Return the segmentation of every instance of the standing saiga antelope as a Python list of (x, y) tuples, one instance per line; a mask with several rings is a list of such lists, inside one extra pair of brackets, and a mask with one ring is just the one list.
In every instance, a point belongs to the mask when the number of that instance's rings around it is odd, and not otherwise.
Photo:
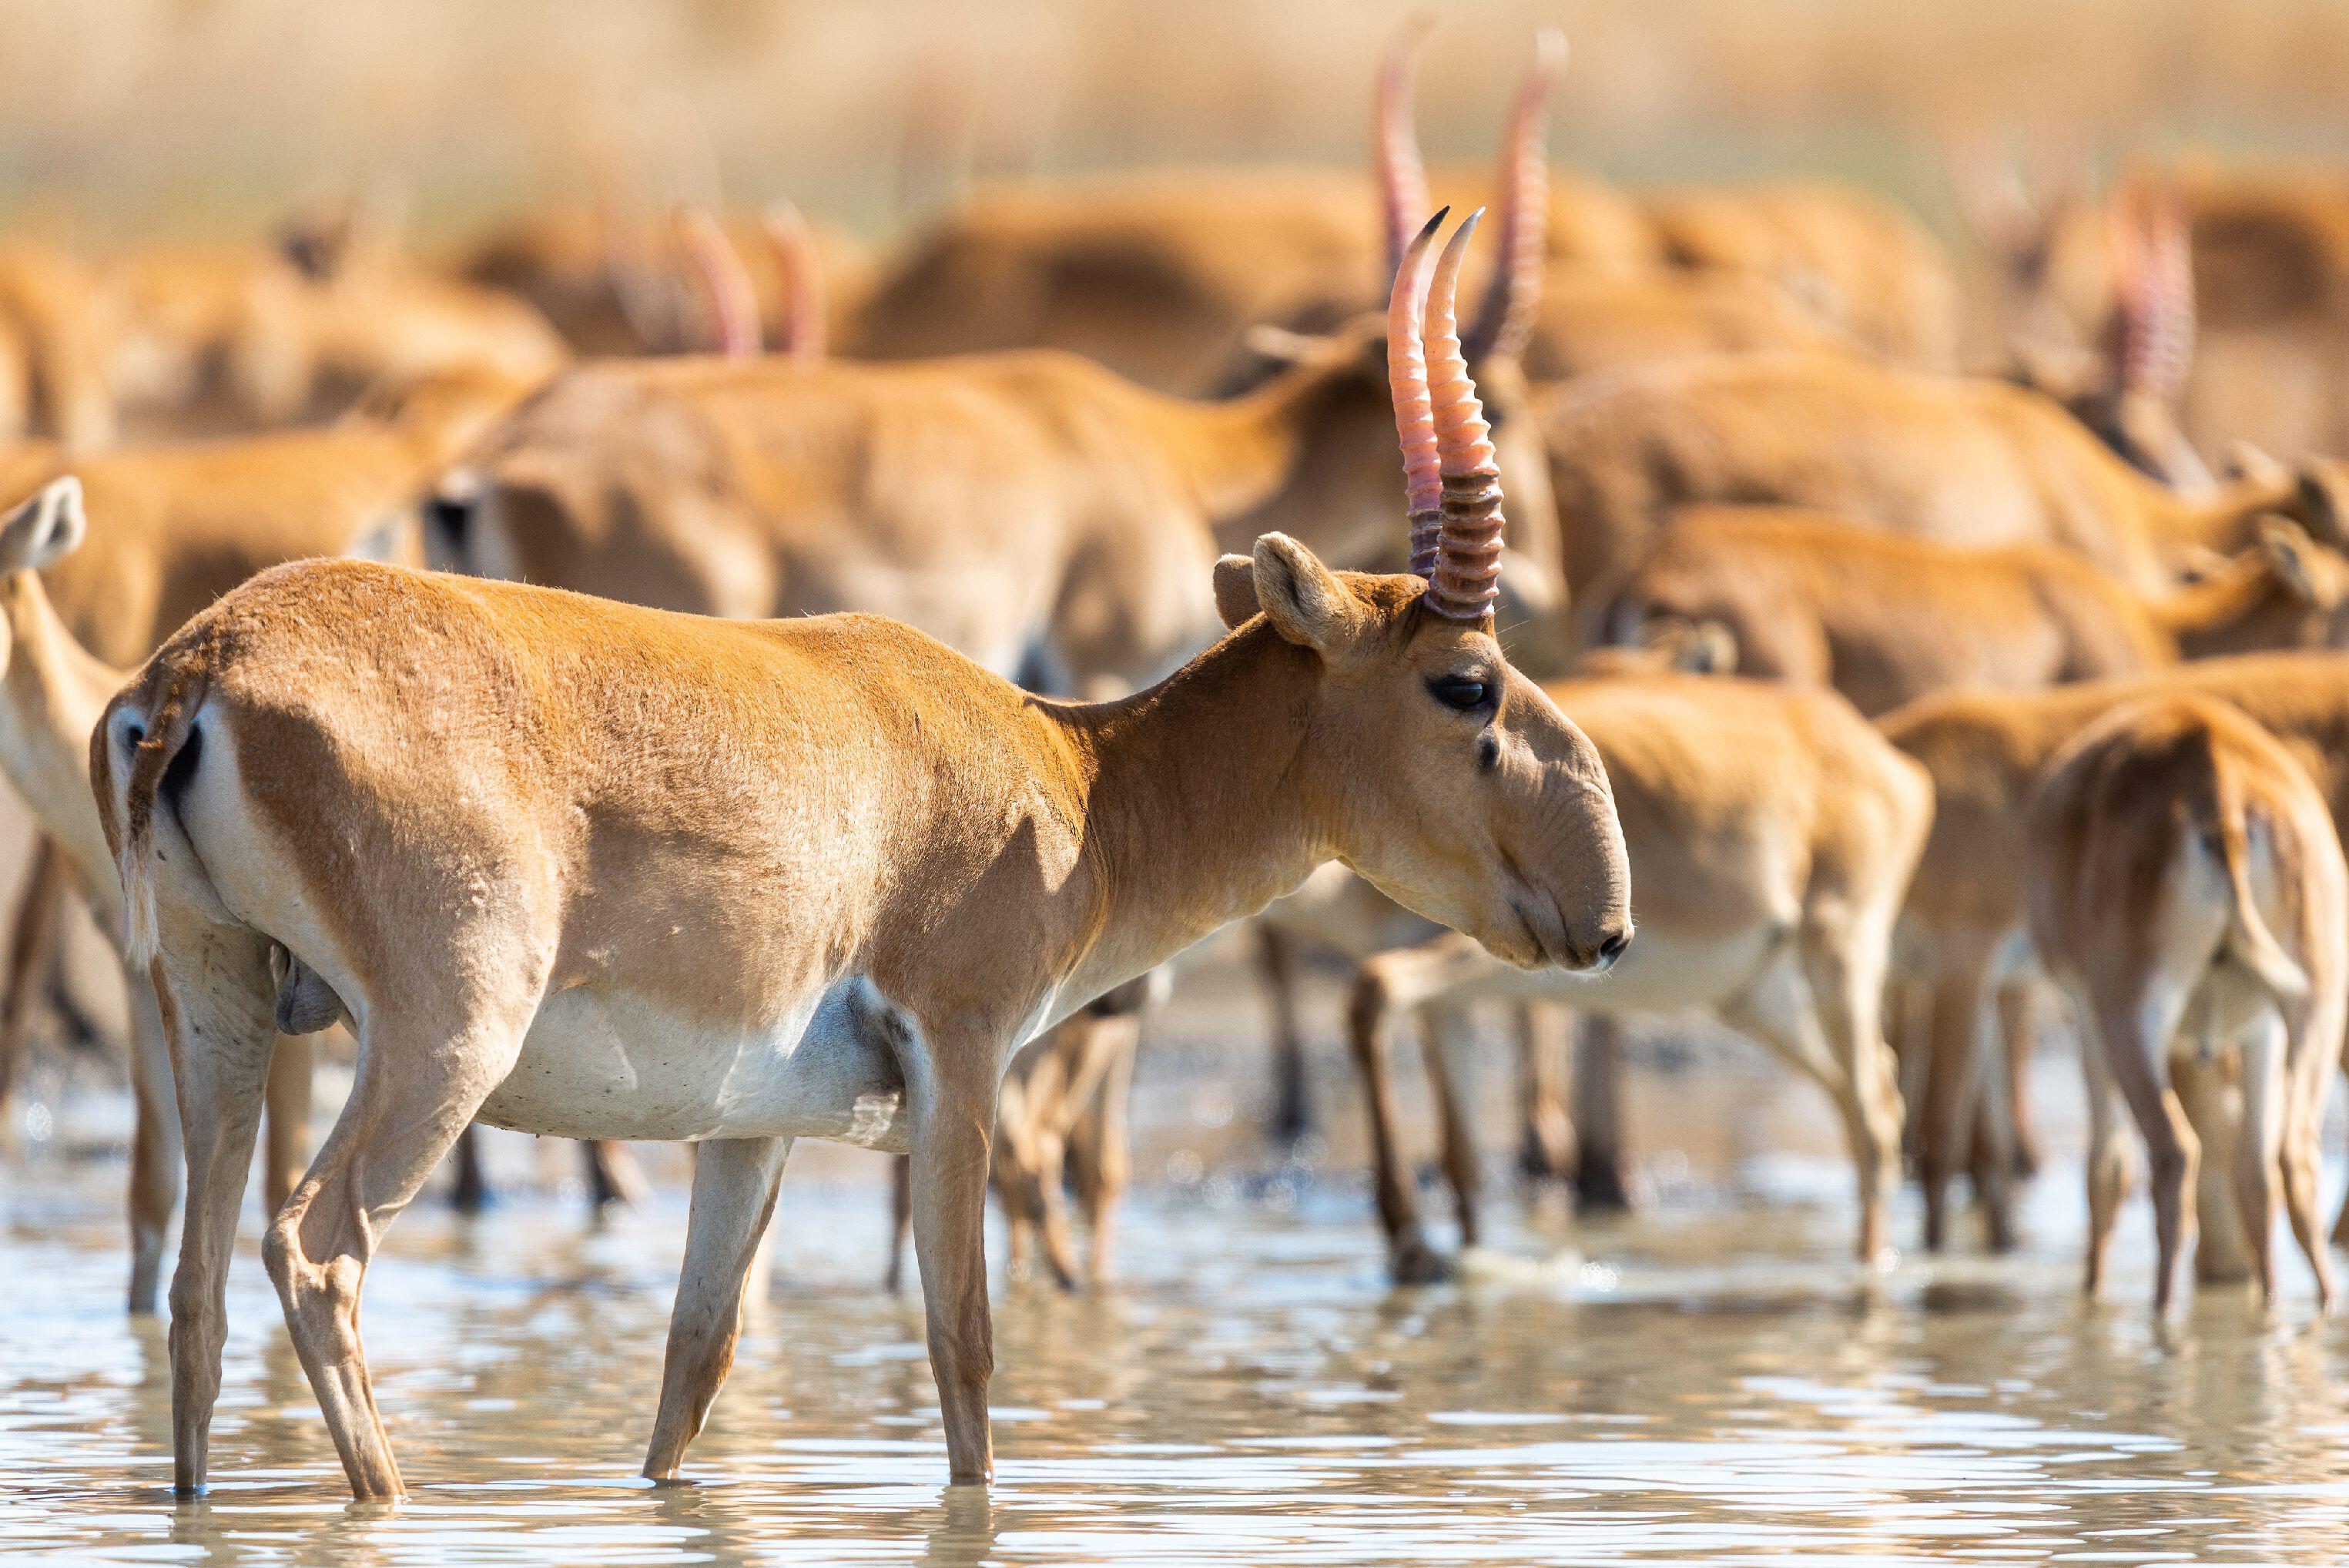
[(1630, 941), (1629, 872), (1604, 770), (1581, 732), (1503, 657), (1493, 634), (1502, 496), (1450, 308), (1468, 223), (1429, 271), (1441, 215), (1415, 238), (1393, 289), (1392, 372), (1419, 573), (1340, 575), (1284, 535), (1216, 567), (1216, 601), (1233, 632), (1161, 685), (1120, 702), (1069, 707), (1040, 701), (909, 628), (866, 615), (738, 624), (351, 562), (271, 572), (186, 626), (109, 707), (93, 740), (93, 784), (123, 876), (135, 953), (151, 959), (177, 1066), (191, 1183), (171, 1329), (176, 1489), (202, 1490), (223, 1338), (225, 1270), (280, 998), (272, 955), (289, 954), (288, 987), (348, 1012), (362, 1040), (352, 1097), (301, 1185), (267, 1227), (263, 1254), (355, 1493), (378, 1499), (403, 1490), (371, 1393), (357, 1327), (360, 1283), (378, 1239), (471, 1117), (539, 1133), (703, 1141), (647, 1474), (673, 1478), (732, 1357), (748, 1266), (793, 1138), (813, 1135), (912, 1153), (914, 1227), (952, 1477), (984, 1482), (993, 1470), (985, 1399), (992, 1359), (981, 1221), (999, 1079), (1032, 1035), (1338, 858), (1402, 902), (1524, 965), (1601, 967)]
[(1895, 925), (1933, 812), (1926, 771), (1887, 744), (1843, 698), (1830, 692), (1712, 676), (1645, 674), (1552, 683), (1546, 689), (1579, 718), (1606, 766), (1630, 857), (1640, 871), (1634, 909), (1644, 936), (1624, 962), (1601, 977), (1506, 968), (1452, 934), (1371, 956), (1359, 970), (1349, 1021), (1371, 1116), (1379, 1206), (1396, 1276), (1408, 1281), (1439, 1276), (1444, 1266), (1423, 1235), (1398, 1133), (1386, 1039), (1393, 1016), (1419, 1013), (1465, 1243), (1478, 1240), (1478, 1165), (1464, 1086), (1464, 1010), (1476, 1000), (1548, 1001), (1604, 1016), (1707, 1008), (1818, 1083), (1834, 1099), (1850, 1148), (1859, 1200), (1858, 1257), (1871, 1261), (1886, 1243), (1885, 1207), (1898, 1182), (1902, 1109), (1880, 1012)]
[[(2158, 1247), (2155, 1312), (2168, 1311), (2181, 1252), (2193, 1237), (2202, 1130), (2232, 1142), (2230, 1179), (2249, 1263), (2264, 1302), (2274, 1297), (2272, 1229), (2280, 1198), (2318, 1283), (2320, 1312), (2332, 1305), (2332, 1269), (2316, 1208), (2322, 1112), (2349, 1013), (2349, 873), (2325, 798), (2280, 742), (2224, 701), (2174, 691), (2125, 703), (2089, 727), (2053, 761), (2028, 810), (2030, 926), (2042, 958), (2080, 1006), (2091, 1112), (2086, 1289), (2095, 1292), (2127, 1174), (2112, 1103), (2116, 1087), (2149, 1147)], [(2192, 1096), (2172, 1084), (2173, 1064), (2207, 1073), (2222, 1053), (2236, 1058), (2240, 1110), (2228, 1115), (2226, 1095)], [(2218, 1128), (2196, 1128), (2194, 1109)]]

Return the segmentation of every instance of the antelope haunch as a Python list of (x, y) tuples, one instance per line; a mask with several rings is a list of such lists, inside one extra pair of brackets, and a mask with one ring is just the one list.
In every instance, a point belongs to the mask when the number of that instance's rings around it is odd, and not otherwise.
[(985, 1398), (991, 1362), (981, 1219), (999, 1081), (1022, 1042), (1226, 922), (1256, 911), (1330, 858), (1519, 964), (1598, 965), (1629, 939), (1628, 871), (1603, 769), (1578, 729), (1502, 657), (1489, 624), (1500, 496), (1448, 311), (1464, 231), (1448, 246), (1418, 368), (1433, 221), (1396, 280), (1396, 407), (1417, 511), (1434, 498), (1437, 558), (1430, 578), (1340, 575), (1278, 534), (1216, 568), (1216, 602), (1235, 631), (1158, 687), (1097, 707), (1044, 704), (909, 628), (864, 615), (746, 624), (666, 614), (539, 589), (337, 562), (269, 573), (185, 627), (109, 708), (94, 740), (94, 786), (123, 872), (136, 950), (151, 955), (178, 1062), (191, 1185), (172, 1324), (176, 1485), (201, 1488), (222, 1344), (225, 1261), (273, 1033), (276, 949), (321, 979), (360, 1026), (360, 1069), (344, 1116), (266, 1235), (264, 1253), (355, 1493), (400, 1492), (357, 1336), (358, 1285), (378, 1237), (471, 1115), (532, 1131), (705, 1141), (647, 1474), (673, 1477), (732, 1356), (747, 1269), (792, 1138), (816, 1135), (911, 1152), (914, 1226), (953, 1477), (983, 1481), (992, 1470)]
[(1579, 606), (1583, 640), (1638, 645), (1662, 625), (1719, 625), (1730, 637), (1740, 674), (1836, 687), (1870, 717), (1955, 685), (2016, 690), (2137, 673), (2186, 658), (2277, 648), (2337, 645), (2349, 639), (2349, 562), (2281, 518), (2264, 520), (2259, 542), (2203, 581), (2147, 597), (2071, 552), (2036, 544), (1972, 550), (1868, 530), (1840, 516), (1794, 508), (1700, 506), (1677, 512), (1636, 566)]
[(1420, 1231), (1407, 1165), (1395, 1141), (1396, 1115), (1386, 1068), (1388, 1023), (1400, 1009), (1422, 1014), (1465, 1239), (1475, 1241), (1476, 1161), (1456, 1073), (1464, 1050), (1461, 1013), (1476, 999), (1547, 1000), (1603, 1015), (1710, 1009), (1819, 1083), (1835, 1100), (1851, 1149), (1860, 1202), (1859, 1257), (1871, 1260), (1885, 1243), (1884, 1204), (1898, 1184), (1901, 1105), (1879, 1013), (1895, 923), (1934, 809), (1925, 771), (1895, 750), (1835, 694), (1729, 679), (1667, 675), (1553, 683), (1546, 689), (1576, 714), (1605, 763), (1638, 882), (1633, 904), (1642, 938), (1602, 977), (1506, 968), (1453, 935), (1377, 956), (1361, 965), (1352, 1004), (1352, 1042), (1368, 1082), (1380, 1208), (1399, 1277), (1425, 1278), (1440, 1265)]
[[(2323, 1098), (2340, 1057), (2349, 1001), (2349, 873), (2326, 800), (2282, 746), (2227, 704), (2206, 697), (2168, 693), (2127, 703), (2090, 726), (2054, 760), (2028, 810), (2030, 925), (2043, 962), (2075, 995), (2088, 1037), (2082, 1044), (2091, 1088), (2089, 1291), (2095, 1291), (2127, 1177), (2111, 1105), (2115, 1086), (2137, 1123), (2150, 1154), (2158, 1243), (2155, 1312), (2168, 1309), (2179, 1255), (2195, 1233), (2194, 1187), (2206, 1136), (2233, 1146), (2230, 1177), (2251, 1267), (2263, 1301), (2274, 1296), (2272, 1233), (2279, 1196), (2318, 1281), (2321, 1310), (2332, 1305), (2332, 1268), (2316, 1209)], [(2189, 1112), (2221, 1097), (2173, 1090), (2171, 1074), (2209, 1074), (2221, 1051), (2239, 1061), (2240, 1111), (2198, 1129)]]

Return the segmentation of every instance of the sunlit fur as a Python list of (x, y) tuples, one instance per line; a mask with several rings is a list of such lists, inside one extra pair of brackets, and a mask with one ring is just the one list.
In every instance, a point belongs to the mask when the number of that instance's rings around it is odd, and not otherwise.
[(2315, 515), (2289, 481), (2245, 480), (2199, 501), (2178, 495), (2132, 469), (2051, 398), (2002, 381), (1922, 375), (1844, 356), (1769, 354), (1690, 360), (1589, 377), (1547, 395), (1540, 411), (1569, 583), (1581, 592), (1636, 557), (1660, 520), (1677, 505), (1714, 501), (1787, 503), (1834, 511), (1889, 531), (1967, 546), (2039, 543), (2068, 547), (2148, 593), (2165, 589), (2194, 552), (2240, 548), (2261, 512), (2284, 508), (2324, 538), (2340, 538), (2330, 514)]
[[(728, 624), (531, 588), (341, 562), (269, 572), (190, 623), (110, 707), (94, 739), (94, 781), (139, 937), (148, 931), (188, 1118), (189, 1210), (172, 1304), (178, 1484), (200, 1487), (222, 1336), (220, 1285), (272, 1023), (272, 944), (325, 979), (360, 1026), (360, 1072), (340, 1125), (270, 1229), (264, 1253), (355, 1492), (399, 1492), (356, 1338), (358, 1281), (378, 1237), (470, 1118), (571, 1135), (707, 1140), (649, 1474), (672, 1475), (730, 1357), (748, 1258), (791, 1137), (806, 1133), (911, 1150), (914, 1225), (955, 1476), (986, 1477), (988, 1337), (980, 1223), (998, 1082), (1014, 1049), (1090, 999), (1340, 859), (1410, 907), (1472, 933), (1514, 964), (1588, 966), (1629, 934), (1629, 872), (1599, 757), (1547, 696), (1505, 664), (1488, 628), (1424, 614), (1420, 579), (1336, 575), (1278, 534), (1217, 568), (1217, 600), (1238, 628), (1158, 687), (1093, 707), (1045, 704), (910, 628), (868, 615)], [(1442, 676), (1484, 682), (1493, 706), (1464, 714), (1431, 694)]]
[[(1991, 1113), (1990, 1140), (2002, 1147), (2013, 1130), (2004, 1124), (2005, 1096), (1991, 1094), (1977, 1104), (1976, 1079), (1984, 1012), (2008, 972), (2025, 923), (2026, 808), (2033, 787), (2051, 758), (2091, 722), (2131, 696), (2176, 692), (2220, 697), (2276, 737), (2314, 779), (2338, 824), (2349, 823), (2349, 656), (2328, 654), (2263, 654), (2212, 659), (2133, 679), (2086, 683), (2035, 693), (1951, 692), (1910, 704), (1879, 721), (1889, 739), (1924, 764), (1935, 781), (1936, 819), (1902, 918), (1903, 963), (1930, 992), (1930, 1014), (1921, 1021), (1925, 1091), (1915, 1109), (1919, 1165), (1925, 1190), (1929, 1241), (1938, 1244), (1947, 1234), (1950, 1182), (1970, 1157), (1978, 1109)], [(2011, 1192), (2002, 1160), (1978, 1170), (1993, 1239), (2012, 1237)]]
[(1873, 531), (1840, 516), (1795, 508), (1703, 506), (1680, 511), (1630, 571), (1585, 598), (1577, 614), (1585, 645), (1640, 645), (1661, 624), (1718, 625), (1730, 635), (1740, 674), (1836, 687), (1871, 717), (1956, 685), (2026, 690), (2068, 681), (2136, 674), (2187, 658), (2273, 648), (2339, 646), (2349, 640), (2349, 562), (2280, 518), (2267, 521), (2260, 541), (2198, 583), (2148, 597), (2070, 551), (2038, 544), (1971, 549)]
[[(2326, 800), (2282, 745), (2222, 700), (2169, 692), (2127, 701), (2092, 724), (2054, 758), (2028, 809), (2026, 876), (2031, 930), (2043, 961), (2076, 997), (2090, 1083), (2088, 1290), (2095, 1292), (2127, 1181), (2127, 1152), (2113, 1106), (2116, 1088), (2147, 1143), (2158, 1239), (2155, 1311), (2168, 1309), (2180, 1257), (2195, 1238), (2197, 1182), (2209, 1144), (2207, 1191), (2221, 1189), (2240, 1218), (2230, 1247), (2241, 1253), (2264, 1302), (2275, 1297), (2272, 1229), (2281, 1206), (2317, 1278), (2321, 1310), (2332, 1305), (2332, 1267), (2317, 1210), (2323, 1099), (2340, 1058), (2349, 996), (2349, 875)], [(2235, 1095), (2218, 1085), (2231, 1066)], [(2200, 1216), (2215, 1225), (2224, 1204)]]

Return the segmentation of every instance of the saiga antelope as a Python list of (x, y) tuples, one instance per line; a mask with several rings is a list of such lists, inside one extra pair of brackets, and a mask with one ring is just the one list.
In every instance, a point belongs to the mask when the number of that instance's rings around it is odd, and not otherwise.
[(2179, 1257), (2195, 1233), (2194, 1188), (2203, 1149), (2170, 1076), (2179, 1059), (2206, 1074), (2222, 1052), (2240, 1063), (2240, 1116), (2230, 1116), (2231, 1185), (2254, 1277), (2264, 1301), (2274, 1297), (2272, 1233), (2279, 1196), (2318, 1282), (2321, 1312), (2333, 1302), (2332, 1271), (2316, 1205), (2324, 1094), (2339, 1061), (2349, 997), (2349, 873), (2325, 799), (2283, 747), (2224, 702), (2171, 693), (2127, 702), (2089, 726), (2054, 759), (2028, 810), (2028, 901), (2032, 933), (2042, 959), (2078, 1000), (2091, 1102), (2087, 1289), (2095, 1291), (2127, 1176), (2111, 1104), (2116, 1086), (2148, 1144), (2158, 1245), (2154, 1310), (2168, 1310)]
[(1434, 1278), (1444, 1266), (1422, 1233), (1387, 1070), (1388, 1033), (1395, 1014), (1415, 1010), (1423, 1026), (1464, 1242), (1478, 1240), (1478, 1162), (1464, 1091), (1464, 1008), (1476, 999), (1545, 1000), (1599, 1015), (1709, 1009), (1820, 1084), (1836, 1101), (1857, 1175), (1859, 1258), (1871, 1261), (1886, 1243), (1884, 1206), (1898, 1185), (1902, 1107), (1879, 1014), (1896, 921), (1934, 810), (1926, 771), (1890, 748), (1839, 696), (1731, 678), (1665, 675), (1551, 683), (1546, 689), (1577, 716), (1606, 766), (1631, 861), (1640, 870), (1633, 907), (1642, 935), (1622, 962), (1600, 977), (1505, 966), (1454, 935), (1372, 957), (1359, 970), (1349, 1023), (1371, 1113), (1379, 1209), (1399, 1279)]
[[(1957, 690), (1917, 701), (1883, 717), (1879, 726), (1890, 741), (1924, 765), (1933, 778), (1938, 807), (1902, 920), (1902, 944), (1932, 989), (1924, 1099), (1918, 1109), (1920, 1173), (1925, 1194), (1928, 1246), (1939, 1246), (1946, 1233), (1949, 1187), (1975, 1144), (1977, 1107), (1992, 1112), (1982, 1201), (1995, 1246), (2013, 1234), (2003, 1152), (2002, 1095), (1978, 1096), (1977, 1082), (1992, 998), (2026, 954), (2027, 809), (2032, 791), (2052, 758), (2090, 724), (2125, 700), (2177, 692), (2223, 700), (2276, 738), (2311, 776), (2331, 807), (2337, 831), (2349, 819), (2349, 655), (2279, 652), (2190, 662), (2153, 675), (2023, 693)], [(2349, 1208), (2340, 1232), (2349, 1238)]]
[(1584, 644), (1639, 645), (1658, 624), (1719, 626), (1731, 641), (1740, 674), (1835, 687), (1870, 717), (1956, 685), (2018, 690), (2141, 672), (2192, 657), (2349, 643), (2349, 562), (2281, 517), (2261, 519), (2256, 543), (2199, 581), (2149, 597), (2071, 552), (2038, 544), (1971, 549), (1872, 531), (1836, 514), (1774, 507), (1695, 506), (1675, 512), (1635, 566), (1587, 596), (1577, 614)]
[[(2029, 189), (2015, 169), (1969, 156), (1955, 160), (1953, 185), (1993, 269), (2007, 336), (2042, 357), (2089, 357), (2114, 341), (2144, 275), (2131, 271), (2139, 260), (2156, 259), (2167, 271), (2173, 297), (2189, 301), (2196, 356), (2159, 389), (2188, 435), (2210, 452), (2242, 440), (2283, 452), (2339, 450), (2349, 424), (2349, 363), (2343, 355), (2342, 282), (2349, 276), (2349, 188), (2333, 172), (2318, 170), (2218, 168), (2198, 159), (2136, 171), (2101, 198), (2077, 175)], [(2158, 223), (2149, 245), (2129, 243), (2129, 228), (2149, 215)]]
[(201, 1491), (224, 1330), (222, 1292), (241, 1175), (273, 1039), (277, 950), (359, 1023), (359, 1074), (341, 1119), (264, 1238), (264, 1257), (356, 1494), (388, 1498), (403, 1489), (370, 1394), (357, 1328), (360, 1282), (379, 1237), (471, 1115), (537, 1132), (705, 1141), (647, 1474), (673, 1478), (732, 1355), (748, 1265), (792, 1138), (817, 1135), (912, 1152), (914, 1227), (953, 1478), (988, 1480), (990, 1347), (981, 1220), (998, 1080), (1026, 1038), (1339, 858), (1413, 907), (1526, 965), (1604, 965), (1629, 942), (1628, 870), (1603, 769), (1578, 729), (1503, 658), (1490, 627), (1502, 527), (1497, 476), (1449, 307), (1468, 227), (1455, 232), (1431, 275), (1433, 220), (1398, 272), (1392, 361), (1418, 575), (1338, 575), (1282, 535), (1216, 567), (1216, 602), (1235, 631), (1166, 682), (1131, 699), (1091, 707), (1044, 704), (911, 629), (864, 615), (734, 624), (518, 586), (331, 562), (269, 573), (186, 626), (109, 707), (93, 741), (93, 783), (124, 878), (135, 953), (151, 959), (177, 1062), (191, 1186), (171, 1321), (176, 1488)]
[(2149, 594), (2168, 588), (2183, 567), (2210, 550), (2230, 553), (2248, 542), (2261, 514), (2282, 510), (2329, 543), (2344, 537), (2327, 471), (2319, 464), (2297, 475), (2257, 473), (2200, 498), (2180, 494), (2137, 471), (2051, 398), (2002, 380), (1925, 376), (1843, 356), (1762, 354), (1686, 360), (1594, 376), (1549, 391), (1537, 403), (1569, 584), (1579, 593), (1636, 559), (1661, 521), (1679, 506), (1713, 502), (1767, 503), (1830, 511), (1890, 531), (1970, 546), (2037, 542), (2071, 548)]

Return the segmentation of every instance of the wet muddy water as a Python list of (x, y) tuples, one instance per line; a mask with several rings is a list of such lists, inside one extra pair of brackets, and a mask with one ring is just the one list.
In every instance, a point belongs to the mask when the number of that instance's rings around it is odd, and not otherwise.
[[(1178, 1048), (1144, 1064), (1142, 1172), (1116, 1286), (1073, 1300), (1028, 1280), (999, 1284), (995, 1410), (999, 1480), (990, 1498), (948, 1489), (916, 1298), (882, 1294), (879, 1166), (818, 1150), (787, 1179), (773, 1271), (734, 1370), (678, 1487), (640, 1480), (686, 1206), (673, 1171), (650, 1206), (590, 1223), (567, 1192), (521, 1186), (484, 1217), (460, 1220), (429, 1196), (396, 1226), (368, 1281), (364, 1323), (377, 1391), (413, 1495), (398, 1508), (353, 1507), (260, 1266), (252, 1212), (230, 1283), (231, 1328), (208, 1501), (172, 1501), (164, 1326), (121, 1316), (117, 1166), (36, 1161), (0, 1169), (0, 1555), (61, 1562), (443, 1563), (1735, 1563), (1836, 1558), (1865, 1563), (2333, 1563), (2349, 1554), (2349, 1321), (2317, 1321), (2296, 1261), (2284, 1265), (2292, 1294), (2265, 1316), (2236, 1288), (2206, 1289), (2166, 1332), (2149, 1321), (2147, 1219), (2128, 1216), (2111, 1300), (2085, 1305), (2076, 1294), (2077, 1168), (2066, 1161), (2034, 1186), (2024, 1254), (1858, 1268), (1844, 1257), (1852, 1219), (1839, 1165), (1816, 1151), (1745, 1155), (1684, 1177), (1638, 1219), (1593, 1225), (1509, 1200), (1495, 1243), (1454, 1286), (1389, 1288), (1361, 1180), (1341, 1156), (1301, 1169), (1239, 1157), (1253, 1078), (1223, 1079)], [(1700, 1056), (1680, 1081), (1754, 1083), (1801, 1100), (1765, 1064)], [(1674, 1138), (1673, 1097), (1650, 1085), (1633, 1130), (1656, 1162)]]

